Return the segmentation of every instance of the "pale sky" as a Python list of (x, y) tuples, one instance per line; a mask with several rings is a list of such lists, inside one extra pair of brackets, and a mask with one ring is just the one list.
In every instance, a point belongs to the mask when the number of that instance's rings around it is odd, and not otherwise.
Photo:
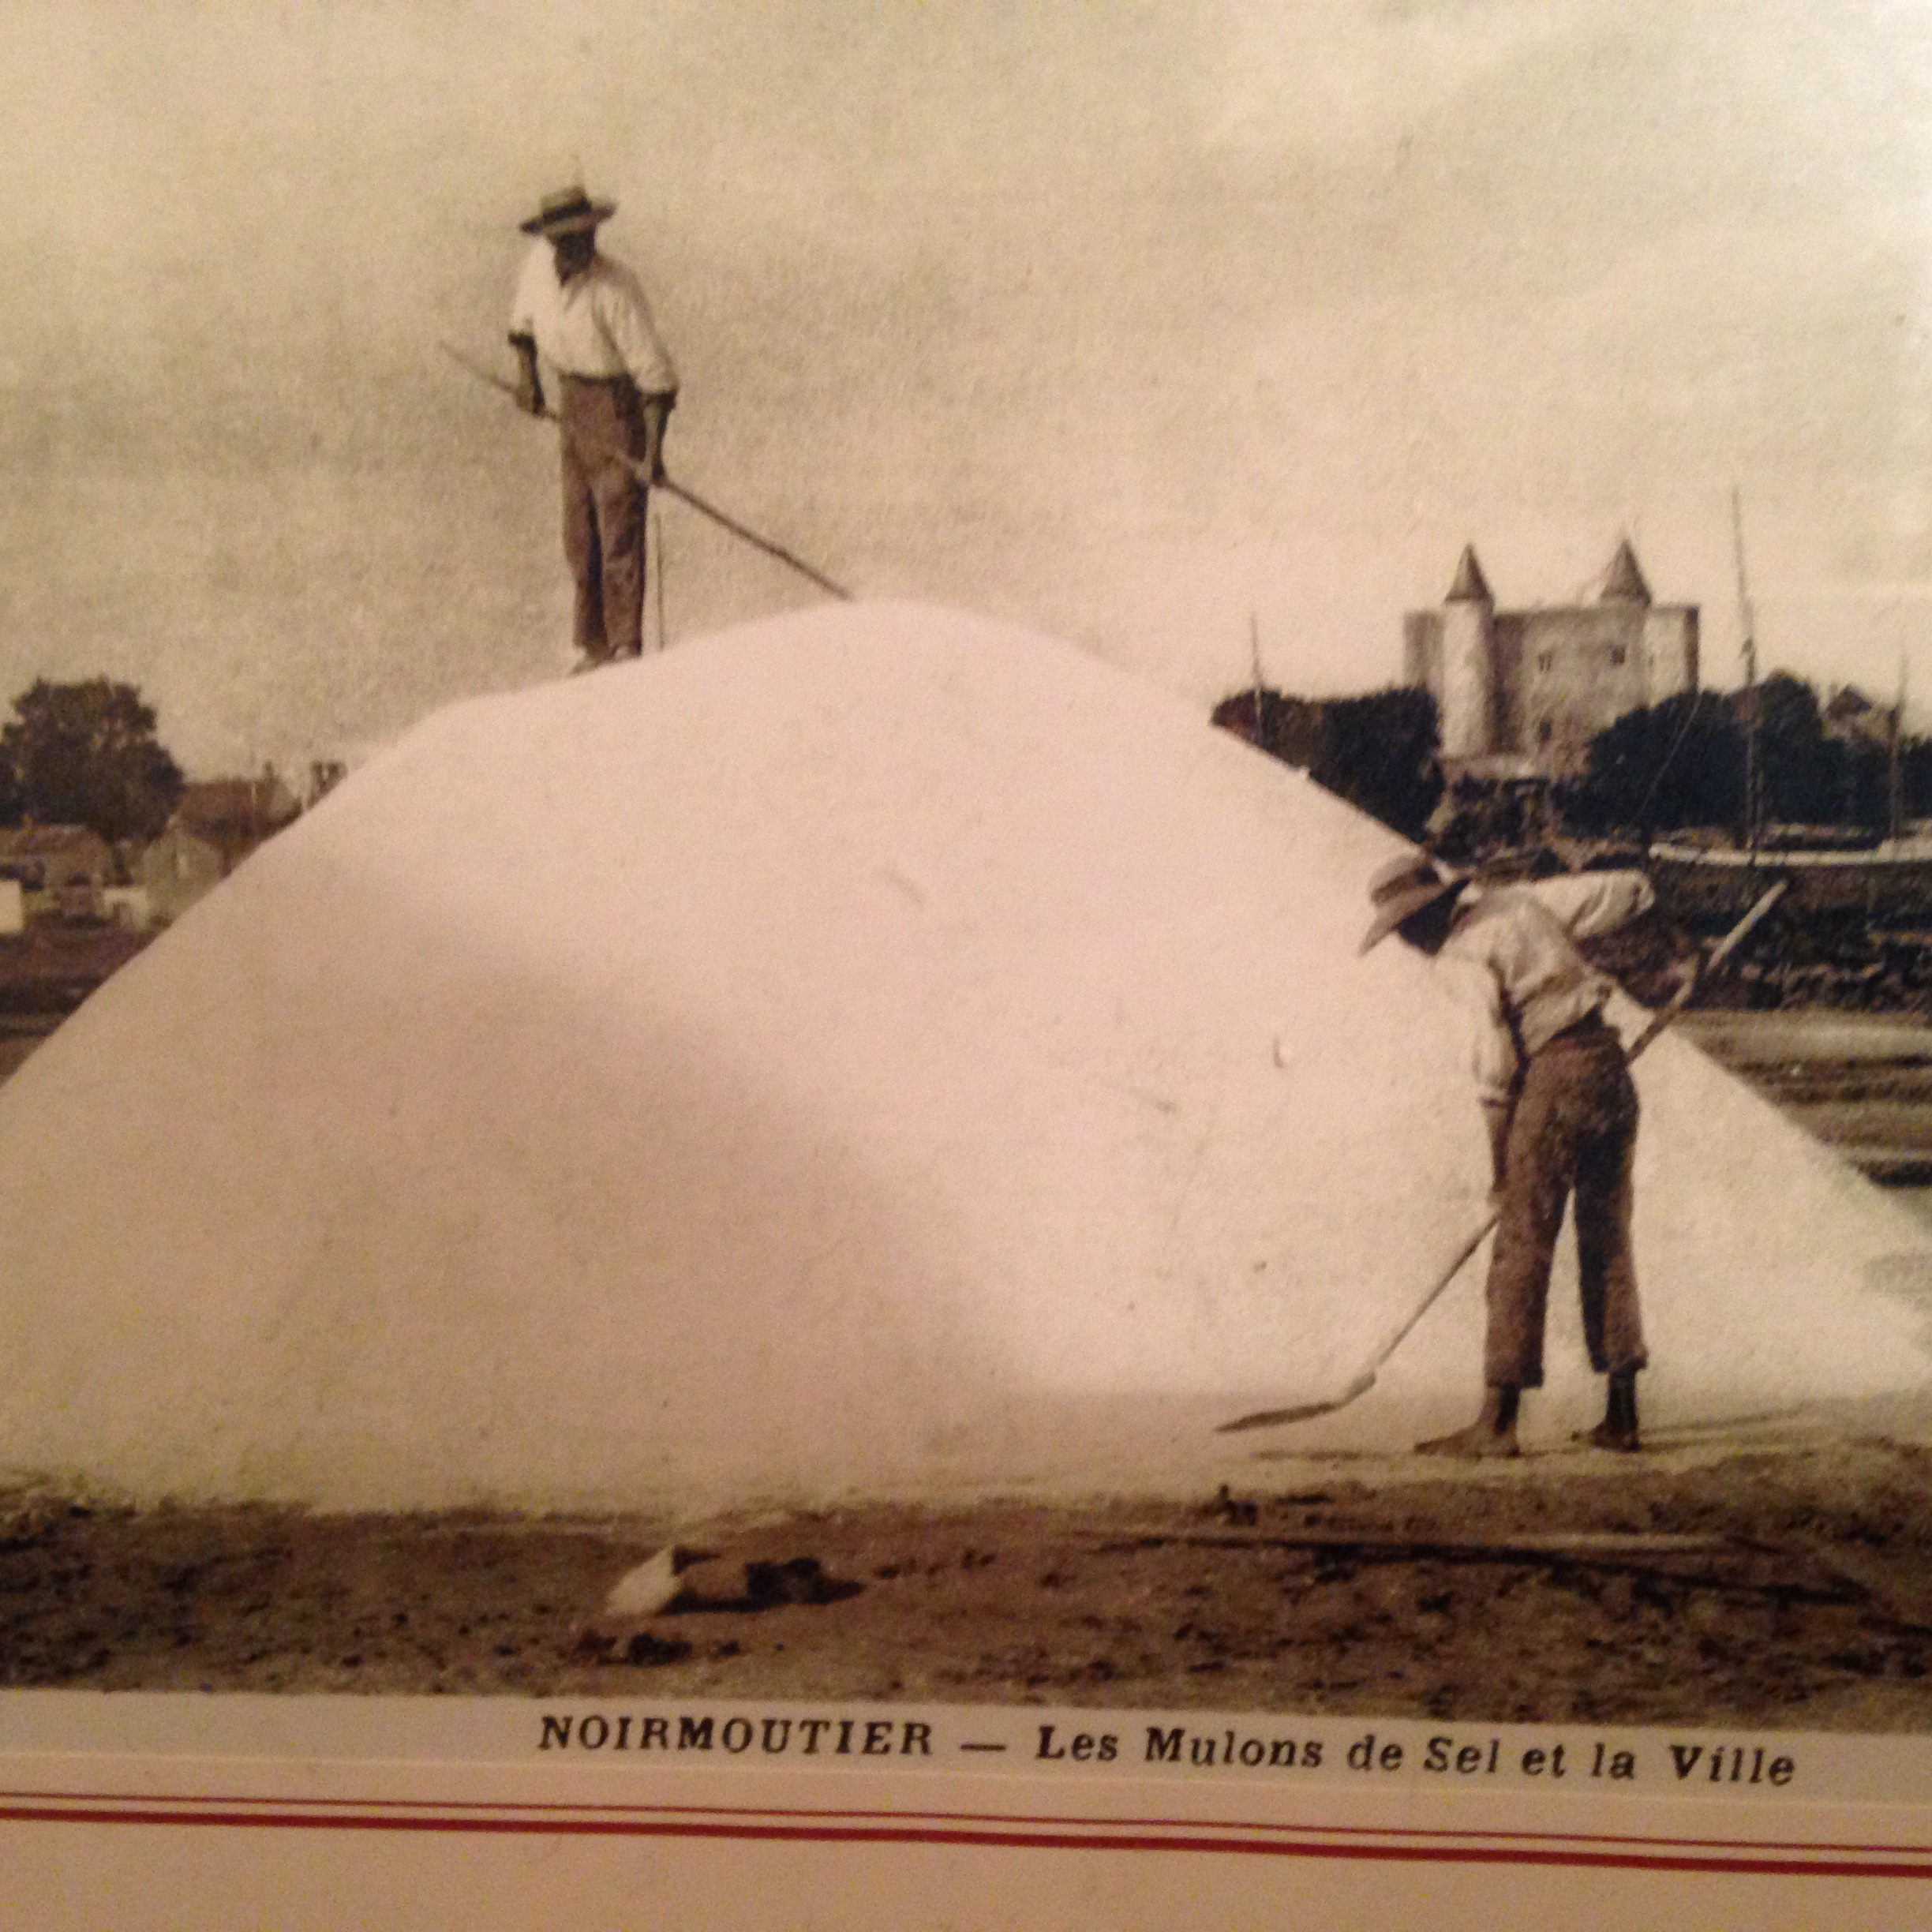
[[(1466, 539), (1506, 605), (1563, 601), (1586, 588), (1627, 530), (1659, 599), (1702, 605), (1706, 682), (1735, 680), (1738, 629), (1728, 493), (1739, 487), (1762, 661), (1889, 694), (1904, 653), (1932, 717), (1932, 9), (1729, 0), (998, 5), (888, 0), (579, 0), (576, 6), (0, 3), (0, 700), (41, 676), (129, 678), (159, 706), (163, 738), (197, 772), (363, 751), (447, 701), (556, 676), (569, 657), (552, 432), (520, 419), (437, 354), (440, 338), (499, 358), (523, 215), (576, 170), (621, 205), (604, 243), (642, 273), (685, 380), (668, 452), (674, 474), (863, 592), (924, 596), (1065, 634), (1204, 704), (1247, 680), (1252, 612), (1271, 683), (1308, 691), (1372, 688), (1399, 675), (1401, 611), (1440, 597)], [(672, 642), (815, 594), (669, 504), (662, 511)]]

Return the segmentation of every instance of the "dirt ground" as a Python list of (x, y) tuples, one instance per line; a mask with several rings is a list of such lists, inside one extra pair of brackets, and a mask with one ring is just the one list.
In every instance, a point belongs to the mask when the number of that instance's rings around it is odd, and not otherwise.
[(1279, 1485), (1187, 1505), (1116, 1500), (1075, 1507), (998, 1501), (942, 1510), (880, 1506), (704, 1526), (708, 1559), (687, 1572), (687, 1598), (644, 1623), (599, 1626), (601, 1599), (617, 1576), (664, 1540), (666, 1526), (635, 1518), (317, 1515), (260, 1507), (133, 1511), (28, 1492), (0, 1498), (0, 1684), (95, 1688), (997, 1702), (1636, 1724), (1685, 1721), (1880, 1732), (1932, 1728), (1932, 1450), (1872, 1442), (1818, 1442), (1723, 1455), (1556, 1455), (1464, 1476), (1409, 1458), (1284, 1462)]

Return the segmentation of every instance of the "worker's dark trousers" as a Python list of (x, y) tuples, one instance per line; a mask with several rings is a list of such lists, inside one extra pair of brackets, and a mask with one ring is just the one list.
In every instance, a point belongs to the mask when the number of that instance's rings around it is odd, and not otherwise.
[(1594, 1016), (1548, 1042), (1528, 1062), (1511, 1120), (1496, 1235), (1488, 1279), (1485, 1381), (1490, 1386), (1539, 1387), (1544, 1380), (1543, 1345), (1551, 1264), (1567, 1196), (1574, 1196), (1584, 1335), (1592, 1365), (1598, 1372), (1639, 1368), (1646, 1361), (1631, 1241), (1631, 1178), (1638, 1105), (1618, 1035)]
[(560, 400), (564, 548), (575, 585), (575, 638), (578, 648), (594, 662), (640, 652), (646, 579), (646, 489), (620, 457), (642, 460), (647, 445), (639, 394), (628, 377), (599, 380), (564, 376)]

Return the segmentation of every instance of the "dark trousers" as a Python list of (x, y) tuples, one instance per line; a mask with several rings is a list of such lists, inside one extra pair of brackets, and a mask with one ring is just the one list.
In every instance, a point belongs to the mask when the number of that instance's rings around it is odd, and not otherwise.
[(1542, 1384), (1544, 1334), (1551, 1267), (1567, 1199), (1574, 1196), (1583, 1327), (1592, 1368), (1601, 1372), (1642, 1368), (1646, 1361), (1631, 1241), (1631, 1176), (1639, 1106), (1615, 1031), (1596, 1018), (1560, 1034), (1530, 1058), (1509, 1126), (1498, 1226), (1488, 1279), (1485, 1380), (1488, 1385), (1533, 1387)]
[(641, 652), (646, 576), (646, 488), (622, 459), (643, 459), (647, 445), (640, 397), (629, 380), (594, 380), (564, 376), (560, 388), (564, 548), (575, 586), (575, 642), (587, 657), (597, 662)]

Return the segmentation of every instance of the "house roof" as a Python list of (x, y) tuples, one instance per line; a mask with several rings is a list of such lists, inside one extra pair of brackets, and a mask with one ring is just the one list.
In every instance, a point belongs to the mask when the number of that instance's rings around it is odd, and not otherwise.
[(18, 859), (107, 850), (105, 841), (88, 826), (63, 825), (30, 824), (17, 828), (0, 829), (0, 860)]
[(1891, 707), (1881, 707), (1855, 687), (1848, 685), (1837, 690), (1822, 708), (1822, 715), (1826, 734), (1847, 742), (1859, 741), (1881, 747), (1889, 747), (1896, 721)]
[(288, 822), (300, 814), (298, 803), (277, 776), (269, 773), (256, 778), (228, 778), (190, 782), (185, 786), (173, 814), (174, 822), (194, 832), (210, 835), (247, 833), (262, 835)]

